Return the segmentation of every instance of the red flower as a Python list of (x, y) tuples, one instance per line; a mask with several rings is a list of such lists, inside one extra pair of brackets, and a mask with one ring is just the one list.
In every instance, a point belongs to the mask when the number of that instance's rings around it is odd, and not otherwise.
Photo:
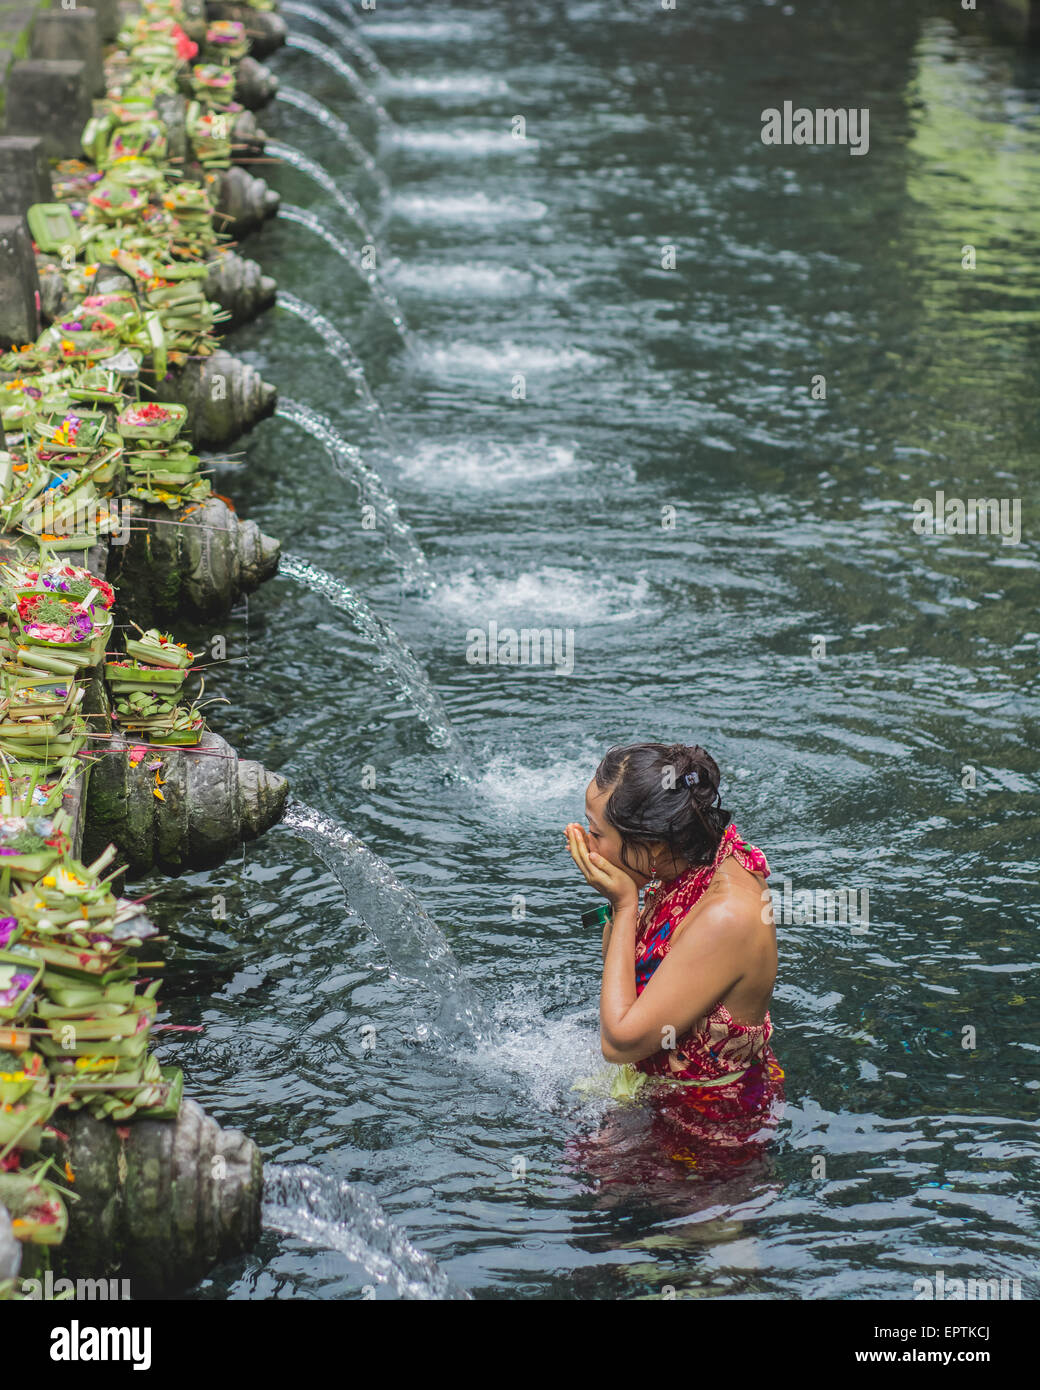
[(171, 33), (175, 41), (177, 58), (182, 61), (191, 59), (198, 54), (198, 45), (190, 39), (179, 25), (175, 25)]

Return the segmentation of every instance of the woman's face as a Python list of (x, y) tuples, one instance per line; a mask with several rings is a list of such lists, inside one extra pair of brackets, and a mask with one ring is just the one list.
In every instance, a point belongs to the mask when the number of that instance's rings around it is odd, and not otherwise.
[(590, 849), (623, 871), (641, 888), (650, 880), (650, 854), (646, 846), (640, 845), (631, 846), (627, 856), (638, 868), (634, 869), (621, 860), (622, 841), (618, 830), (607, 821), (606, 808), (612, 788), (600, 790), (594, 778), (586, 790), (585, 805), (589, 831)]

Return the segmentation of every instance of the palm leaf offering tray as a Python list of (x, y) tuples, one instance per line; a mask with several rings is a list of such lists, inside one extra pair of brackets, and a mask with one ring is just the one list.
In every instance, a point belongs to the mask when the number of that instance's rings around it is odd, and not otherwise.
[(0, 1153), (16, 1148), (27, 1151), (38, 1150), (47, 1124), (57, 1103), (51, 1089), (49, 1074), (42, 1053), (24, 1050), (2, 1063), (4, 1070), (0, 1071)]
[(195, 656), (184, 644), (174, 642), (172, 636), (151, 628), (138, 638), (127, 637), (125, 644), (130, 663), (106, 663), (105, 673), (114, 701), (114, 718), (127, 736), (142, 738), (148, 743), (166, 746), (194, 746), (200, 741), (205, 725), (198, 703), (179, 704), (179, 694)]
[[(68, 818), (64, 810), (65, 797), (71, 794), (71, 787), (80, 775), (81, 769), (73, 762), (54, 772), (41, 769), (34, 764), (9, 761), (0, 778), (0, 817), (49, 817), (54, 827), (44, 839), (67, 830)], [(62, 853), (69, 847), (66, 839), (59, 845)], [(6, 944), (2, 928), (0, 928), (0, 945)], [(28, 880), (31, 876), (23, 873), (22, 878)], [(4, 866), (0, 863), (0, 874)]]
[(179, 691), (189, 673), (186, 668), (159, 667), (131, 661), (108, 661), (105, 666), (105, 679), (113, 696), (129, 695), (138, 692), (154, 693)]
[(47, 1159), (31, 1167), (17, 1171), (0, 1171), (0, 1200), (11, 1212), (13, 1233), (20, 1241), (46, 1245), (60, 1244), (67, 1233), (68, 1215), (64, 1199), (72, 1195), (44, 1177), (53, 1160)]
[(250, 47), (244, 24), (240, 21), (228, 20), (219, 20), (210, 23), (206, 30), (205, 41), (207, 55), (218, 61), (232, 61), (244, 57)]
[[(111, 367), (98, 366), (80, 371), (69, 385), (69, 394), (74, 398), (90, 399), (104, 405), (118, 406), (126, 396), (126, 383), (124, 378)], [(113, 315), (128, 317), (137, 312), (137, 303), (132, 295), (100, 295), (92, 297), (105, 304)]]
[(26, 597), (33, 593), (51, 593), (78, 603), (89, 599), (92, 608), (111, 610), (115, 602), (115, 592), (110, 584), (83, 567), (64, 564), (53, 558), (45, 556), (42, 565), (18, 566), (8, 562), (3, 568), (3, 576), (12, 586), (19, 597)]
[(0, 718), (8, 722), (35, 718), (54, 719), (71, 713), (82, 705), (85, 689), (82, 683), (20, 672), (16, 668), (9, 670), (5, 667), (0, 675)]
[(192, 70), (191, 83), (195, 99), (204, 105), (217, 109), (226, 108), (234, 101), (236, 80), (234, 70), (219, 63), (195, 64)]
[(111, 616), (104, 607), (82, 600), (76, 601), (57, 594), (35, 592), (17, 598), (8, 608), (11, 636), (17, 647), (16, 660), (27, 666), (57, 674), (74, 674), (77, 670), (96, 665), (103, 658), (112, 624)]
[(0, 817), (0, 872), (5, 872), (19, 883), (32, 884), (49, 873), (69, 848), (69, 819), (64, 810), (58, 810), (53, 817), (32, 813), (30, 807), (30, 814), (6, 814)]
[(201, 165), (205, 168), (217, 169), (228, 167), (231, 161), (231, 143), (229, 131), (230, 124), (225, 114), (208, 110), (197, 101), (192, 101), (189, 105), (186, 120), (186, 130)]
[(61, 411), (39, 417), (33, 423), (33, 434), (53, 455), (92, 454), (98, 447), (106, 430), (107, 421), (102, 413)]
[(149, 629), (141, 633), (140, 638), (126, 637), (125, 642), (127, 654), (142, 664), (186, 671), (196, 658), (195, 653), (191, 652), (184, 643), (176, 643), (170, 633), (162, 633), (157, 629)]
[[(206, 726), (199, 700), (184, 689), (197, 655), (166, 632), (131, 628), (123, 653), (113, 653), (113, 588), (86, 569), (64, 564), (62, 552), (95, 544), (118, 525), (118, 498), (133, 497), (179, 510), (211, 493), (186, 430), (188, 411), (161, 388), (168, 372), (217, 349), (216, 327), (229, 316), (206, 295), (206, 283), (223, 238), (214, 228), (214, 170), (230, 167), (236, 74), (232, 64), (248, 50), (248, 32), (239, 20), (210, 21), (202, 48), (181, 28), (179, 0), (146, 0), (144, 13), (123, 18), (116, 48), (106, 53), (107, 96), (96, 104), (81, 137), (86, 160), (63, 160), (53, 172), (53, 201), (28, 211), (56, 319), (32, 342), (0, 354), (1, 385), (0, 526), (19, 535), (22, 560), (0, 563), (0, 1201), (11, 1209), (19, 1239), (52, 1244), (65, 1234), (67, 1196), (36, 1157), (59, 1105), (118, 1120), (176, 1117), (184, 1084), (179, 1069), (161, 1066), (149, 1047), (157, 1012), (158, 962), (139, 959), (156, 930), (137, 901), (117, 896), (114, 847), (89, 864), (73, 856), (71, 814), (104, 736), (99, 728), (92, 753), (84, 706), (92, 668), (103, 666), (116, 731), (133, 739), (129, 767), (143, 769), (161, 801), (163, 748), (197, 745)], [(184, 119), (191, 148), (187, 161), (175, 150), (166, 123), (167, 97), (192, 93)]]
[(105, 875), (116, 855), (112, 847), (88, 867), (67, 854), (32, 884), (13, 893), (8, 904), (9, 915), (0, 924), (16, 944), (0, 953), (0, 1007), (22, 1028), (29, 1017), (33, 1024), (24, 1033), (32, 1039), (32, 1052), (10, 1076), (11, 1103), (20, 1102), (21, 1129), (37, 1134), (49, 1115), (47, 1096), (73, 1108), (87, 1105), (97, 1114), (125, 1120), (137, 1113), (175, 1114), (180, 1095), (180, 1075), (168, 1068), (165, 1076), (147, 1047), (156, 1009), (157, 979), (139, 989), (134, 951), (157, 932), (136, 902), (115, 897), (111, 890), (112, 874)]
[[(116, 598), (110, 585), (79, 566), (63, 565), (57, 555), (45, 553), (37, 565), (8, 563), (0, 568), (0, 613), (6, 621), (6, 633), (0, 632), (0, 756), (9, 763), (56, 765), (85, 751), (90, 731), (81, 710), (86, 687), (76, 680), (76, 674), (102, 661), (112, 625), (110, 610)], [(37, 768), (30, 794), (34, 793), (42, 772)]]
[(130, 405), (123, 410), (117, 420), (117, 430), (124, 439), (171, 442), (179, 432), (186, 419), (187, 411), (185, 406), (172, 403), (149, 402)]
[(117, 701), (115, 717), (123, 732), (129, 737), (140, 737), (152, 744), (163, 746), (197, 746), (205, 729), (205, 720), (194, 707), (185, 708), (177, 706), (164, 713), (145, 714), (128, 703)]
[[(124, 460), (129, 480), (128, 495), (150, 502), (160, 502), (176, 509), (191, 501), (200, 501), (211, 492), (209, 481), (198, 476), (199, 459), (186, 440), (178, 440), (177, 435), (186, 417), (185, 407), (173, 403), (149, 402), (130, 405), (120, 415), (117, 426), (126, 443)], [(177, 282), (163, 288), (180, 292), (183, 283)]]
[(33, 993), (43, 973), (43, 961), (21, 942), (16, 950), (0, 950), (0, 1019), (10, 1021), (18, 1019), (30, 1010), (33, 1000)]

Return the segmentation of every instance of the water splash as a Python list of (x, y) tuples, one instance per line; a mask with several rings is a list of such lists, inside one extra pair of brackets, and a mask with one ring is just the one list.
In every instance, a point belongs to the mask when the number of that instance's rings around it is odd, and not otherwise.
[(390, 626), (347, 586), (333, 576), (299, 557), (282, 553), (278, 571), (279, 576), (295, 580), (328, 600), (334, 607), (347, 614), (357, 632), (377, 649), (377, 669), (389, 669), (399, 690), (399, 699), (410, 703), (417, 717), (427, 727), (429, 740), (434, 747), (445, 749), (458, 745), (443, 705), (432, 686), (427, 672)]
[[(477, 37), (478, 31), (484, 29), (488, 20), (494, 23), (495, 15), (471, 15), (468, 20), (419, 20), (413, 21), (398, 19), (386, 22), (375, 21), (370, 19), (365, 22), (365, 32), (380, 39), (396, 39), (410, 42), (423, 41), (431, 42), (460, 41), (472, 41)], [(344, 6), (349, 6), (349, 0), (343, 0), (335, 6), (340, 13), (346, 13)], [(353, 16), (353, 24), (359, 24), (357, 17)]]
[(477, 1043), (497, 1040), (497, 1030), (479, 996), (464, 973), (442, 931), (415, 894), (398, 879), (390, 866), (350, 831), (322, 813), (292, 798), (282, 825), (309, 842), (343, 888), (348, 906), (357, 912), (384, 949), (397, 975), (429, 991), (438, 1011), (432, 1024), (428, 1019), (419, 1025), (424, 1037), (464, 1043), (469, 1050)]
[(384, 94), (399, 95), (406, 99), (428, 98), (445, 102), (468, 102), (475, 98), (505, 96), (510, 90), (507, 80), (493, 74), (465, 71), (428, 76), (407, 73), (397, 76), (388, 76), (383, 85)]
[(377, 185), (380, 198), (385, 200), (390, 194), (390, 183), (374, 158), (350, 129), (349, 125), (322, 103), (308, 93), (289, 86), (280, 86), (276, 94), (276, 100), (282, 101), (308, 114), (336, 136), (338, 141), (361, 166)]
[(523, 141), (517, 140), (509, 130), (457, 128), (431, 130), (398, 128), (391, 137), (392, 145), (397, 148), (422, 154), (433, 152), (465, 158), (484, 155), (529, 153), (539, 148), (539, 142), (533, 137), (526, 137)]
[(368, 1278), (388, 1287), (401, 1300), (464, 1300), (472, 1296), (452, 1283), (431, 1257), (414, 1245), (371, 1195), (347, 1182), (329, 1177), (309, 1165), (268, 1165), (264, 1169), (262, 1216), (264, 1226), (342, 1253), (349, 1261), (363, 1269)]
[(359, 400), (382, 428), (387, 430), (387, 421), (381, 406), (374, 396), (369, 385), (363, 364), (343, 334), (314, 306), (289, 293), (278, 290), (276, 305), (301, 319), (319, 334), (325, 347), (341, 364), (345, 376), (355, 387)]
[(352, 198), (341, 190), (332, 176), (322, 165), (294, 146), (268, 138), (265, 145), (265, 153), (306, 174), (311, 178), (333, 198), (337, 205), (351, 220), (361, 233), (366, 242), (375, 243), (375, 236), (360, 205)]
[(371, 74), (382, 77), (389, 76), (389, 72), (376, 56), (367, 43), (356, 33), (327, 14), (310, 5), (291, 0), (280, 0), (279, 13), (286, 15), (297, 15), (316, 24), (333, 35), (338, 42), (363, 63)]
[(507, 195), (493, 198), (482, 191), (467, 194), (450, 194), (435, 196), (425, 193), (398, 194), (394, 197), (392, 205), (393, 214), (416, 223), (435, 223), (486, 224), (505, 222), (539, 221), (548, 213), (548, 205), (536, 200)]
[(359, 277), (368, 287), (372, 295), (384, 310), (403, 342), (410, 346), (411, 340), (401, 308), (394, 295), (385, 288), (376, 272), (365, 268), (360, 258), (331, 233), (321, 220), (308, 210), (294, 205), (282, 203), (277, 214), (279, 218), (307, 228), (325, 242), (327, 246), (350, 265)]
[(360, 21), (351, 3), (351, 0), (333, 0), (335, 10), (350, 22), (355, 28), (360, 27)]
[(363, 504), (371, 505), (395, 544), (394, 549), (402, 561), (406, 588), (428, 593), (434, 588), (427, 560), (410, 526), (400, 516), (397, 502), (390, 496), (378, 474), (365, 463), (359, 450), (345, 439), (328, 417), (299, 402), (283, 398), (275, 409), (275, 416), (301, 428), (325, 447), (338, 473), (357, 482)]
[(305, 52), (316, 58), (339, 75), (356, 96), (370, 111), (379, 125), (387, 129), (393, 128), (395, 124), (389, 114), (356, 71), (331, 47), (307, 35), (290, 33), (286, 41), (287, 47)]

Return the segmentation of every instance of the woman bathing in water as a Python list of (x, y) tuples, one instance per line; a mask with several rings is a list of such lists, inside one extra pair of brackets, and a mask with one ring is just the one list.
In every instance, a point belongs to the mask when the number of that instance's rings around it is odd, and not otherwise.
[(762, 852), (742, 839), (720, 802), (718, 765), (703, 748), (649, 743), (610, 749), (585, 792), (588, 832), (574, 822), (565, 831), (570, 853), (587, 882), (608, 900), (613, 912), (603, 931), (603, 972), (600, 1001), (601, 1048), (606, 1060), (623, 1065), (653, 1104), (656, 1124), (664, 1122), (670, 1142), (679, 1137), (682, 1150), (670, 1156), (702, 1171), (735, 1163), (763, 1129), (774, 1125), (773, 1102), (781, 1098), (782, 1072), (768, 1044), (773, 1030), (768, 1011), (777, 969), (776, 934), (765, 880), (770, 870)]

